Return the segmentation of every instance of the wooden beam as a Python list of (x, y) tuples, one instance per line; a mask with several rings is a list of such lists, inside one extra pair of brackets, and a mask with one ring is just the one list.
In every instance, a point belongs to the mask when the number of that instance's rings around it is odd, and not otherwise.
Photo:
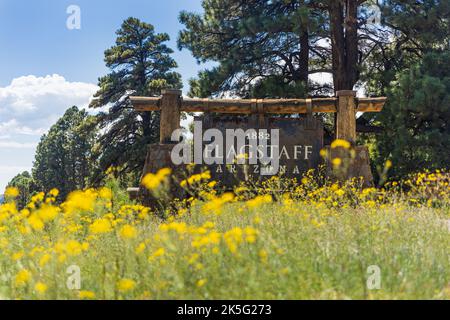
[[(207, 112), (226, 113), (249, 114), (255, 113), (276, 114), (284, 114), (307, 113), (307, 106), (306, 99), (213, 99), (184, 99), (182, 102), (182, 111), (193, 112)], [(336, 98), (323, 98), (321, 99), (313, 99), (313, 112), (336, 112), (335, 104)]]
[[(182, 99), (180, 109), (183, 112), (211, 112), (237, 114), (249, 114), (253, 113), (276, 114), (302, 114), (307, 113), (307, 106), (306, 99)], [(132, 96), (130, 99), (135, 109), (140, 112), (157, 111), (161, 110), (161, 97), (144, 97)], [(381, 112), (386, 101), (385, 97), (379, 98), (356, 98), (357, 112)], [(333, 97), (329, 98), (312, 98), (312, 111), (315, 113), (336, 113), (337, 98)]]
[(158, 111), (160, 110), (161, 102), (161, 97), (147, 97), (131, 96), (130, 99), (132, 103), (132, 104), (136, 111), (146, 112), (147, 111)]
[[(307, 106), (306, 99), (182, 99), (180, 110), (184, 112), (209, 112), (237, 114), (250, 114), (255, 113), (278, 114), (286, 114), (307, 113)], [(135, 109), (142, 112), (149, 111), (157, 111), (161, 109), (161, 98), (147, 97), (129, 97)], [(322, 98), (312, 99), (312, 112), (336, 112), (336, 98)]]
[(378, 97), (376, 98), (357, 98), (356, 101), (357, 107), (356, 111), (359, 112), (381, 112), (388, 98), (384, 97)]

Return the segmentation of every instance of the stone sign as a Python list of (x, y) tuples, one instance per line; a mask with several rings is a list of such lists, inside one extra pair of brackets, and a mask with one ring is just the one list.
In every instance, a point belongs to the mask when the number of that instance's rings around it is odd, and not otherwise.
[[(287, 177), (300, 177), (307, 169), (317, 168), (321, 162), (320, 151), (323, 147), (323, 125), (321, 121), (312, 116), (291, 118), (271, 117), (263, 117), (256, 115), (245, 116), (205, 114), (206, 115), (195, 117), (195, 121), (201, 121), (203, 130), (218, 129), (225, 138), (227, 129), (240, 129), (249, 134), (256, 134), (260, 140), (268, 139), (270, 157), (279, 157), (278, 166), (272, 174), (278, 174)], [(215, 180), (228, 185), (232, 185), (249, 178), (256, 179), (272, 175), (264, 173), (266, 165), (260, 161), (252, 164), (247, 161), (245, 165), (239, 164), (226, 164), (227, 148), (223, 140), (223, 164), (212, 164), (207, 166)], [(271, 145), (270, 133), (278, 129), (279, 139), (277, 145)], [(249, 148), (242, 150), (237, 150), (237, 141), (234, 141), (233, 146), (237, 154), (250, 153)], [(202, 150), (206, 151), (208, 143), (203, 142)]]
[[(350, 161), (346, 174), (342, 179), (361, 176), (368, 185), (372, 182), (367, 146), (356, 146), (356, 114), (366, 112), (381, 112), (386, 101), (386, 97), (370, 98), (357, 98), (355, 91), (346, 90), (338, 91), (335, 97), (296, 99), (216, 99), (184, 98), (179, 90), (163, 90), (161, 97), (130, 97), (131, 102), (137, 112), (151, 112), (160, 111), (160, 143), (149, 146), (146, 162), (142, 176), (164, 167), (171, 167), (175, 171), (181, 171), (180, 163), (192, 163), (191, 159), (173, 159), (174, 148), (178, 149), (179, 145), (172, 139), (174, 132), (179, 131), (182, 112), (200, 112), (205, 115), (197, 118), (204, 130), (210, 129), (214, 131), (209, 140), (204, 141), (203, 136), (194, 140), (194, 163), (201, 166), (195, 159), (202, 158), (203, 149), (210, 145), (213, 136), (218, 133), (219, 136), (227, 135), (228, 130), (247, 132), (255, 131), (261, 145), (270, 149), (269, 154), (274, 154), (275, 170), (268, 170), (269, 174), (264, 174), (261, 170), (272, 169), (272, 164), (262, 161), (245, 165), (241, 164), (234, 166), (228, 162), (228, 155), (219, 153), (214, 158), (222, 160), (226, 158), (222, 165), (212, 162), (206, 164), (215, 179), (229, 185), (250, 177), (278, 174), (283, 174), (288, 177), (298, 177), (309, 168), (317, 168), (321, 161), (320, 151), (323, 147), (323, 124), (312, 116), (316, 113), (335, 113), (335, 138), (348, 141), (354, 147), (355, 157)], [(324, 165), (331, 171), (330, 161), (333, 157), (333, 152), (328, 145), (324, 147), (329, 151)], [(227, 142), (221, 142), (223, 150), (230, 146)], [(142, 189), (143, 187), (130, 189), (130, 194)], [(237, 155), (245, 154), (246, 150), (238, 150)], [(295, 115), (289, 119), (279, 115)], [(265, 152), (261, 160), (266, 160)], [(185, 143), (186, 150), (191, 148)], [(278, 145), (278, 149), (271, 148)], [(214, 150), (211, 155), (218, 152)], [(253, 156), (249, 162), (254, 160)]]

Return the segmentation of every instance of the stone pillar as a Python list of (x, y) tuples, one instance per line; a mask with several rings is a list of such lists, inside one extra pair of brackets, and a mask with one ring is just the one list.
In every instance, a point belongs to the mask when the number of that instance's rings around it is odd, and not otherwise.
[(148, 146), (147, 155), (142, 175), (142, 178), (149, 173), (155, 173), (159, 170), (165, 168), (170, 168), (174, 170), (178, 168), (171, 162), (171, 154), (174, 144), (152, 144)]
[[(171, 168), (173, 171), (173, 175), (176, 175), (179, 168), (176, 168), (171, 161), (171, 152), (176, 142), (171, 141), (172, 134), (175, 130), (180, 128), (181, 103), (182, 95), (181, 90), (166, 89), (168, 90), (162, 90), (160, 122), (160, 144), (149, 144), (146, 160), (142, 174), (142, 178), (146, 176), (149, 173), (156, 173), (159, 169), (166, 168)], [(156, 201), (148, 190), (147, 190), (141, 185), (138, 197), (143, 204), (153, 207), (156, 203)], [(170, 183), (171, 187), (170, 194), (175, 197), (181, 197), (182, 193), (180, 189), (175, 186), (173, 179), (172, 178)]]
[[(175, 144), (171, 143), (162, 144), (162, 143), (148, 145), (148, 149), (145, 163), (141, 178), (141, 181), (147, 174), (151, 173), (156, 174), (160, 169), (167, 168), (172, 169), (172, 175), (169, 181), (170, 188), (169, 193), (171, 198), (183, 198), (185, 193), (177, 186), (174, 179), (175, 177), (180, 178), (179, 176), (183, 168), (179, 166), (175, 166), (171, 160), (171, 153)], [(133, 197), (143, 204), (152, 208), (157, 208), (159, 203), (155, 197), (143, 186), (141, 185), (137, 194), (132, 192), (136, 190), (130, 189), (129, 192), (130, 197)]]
[[(362, 178), (363, 186), (366, 187), (373, 186), (373, 176), (371, 171), (369, 155), (369, 149), (365, 146), (356, 146), (349, 149), (337, 148), (333, 150), (330, 146), (324, 147), (327, 151), (327, 156), (325, 160), (327, 171), (327, 176), (335, 180), (343, 181), (354, 178)], [(341, 159), (342, 163), (336, 170), (332, 163), (335, 158)]]
[[(364, 186), (371, 186), (373, 183), (373, 177), (371, 172), (368, 148), (365, 146), (356, 146), (356, 95), (356, 91), (350, 90), (343, 90), (336, 93), (338, 99), (335, 129), (335, 138), (349, 141), (352, 145), (350, 149), (337, 148), (335, 149), (327, 148), (328, 159), (327, 160), (329, 176), (336, 178), (338, 180), (344, 180), (362, 177)], [(336, 158), (341, 158), (342, 164), (337, 170), (333, 168), (332, 161)]]
[(337, 112), (335, 128), (336, 132), (336, 139), (340, 139), (348, 141), (354, 144), (356, 141), (356, 103), (355, 99), (356, 95), (356, 91), (348, 90), (343, 90), (336, 93), (338, 99), (337, 108)]

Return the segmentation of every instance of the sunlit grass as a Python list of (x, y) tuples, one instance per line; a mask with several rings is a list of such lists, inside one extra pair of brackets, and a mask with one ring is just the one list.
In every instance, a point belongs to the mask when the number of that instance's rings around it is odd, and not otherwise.
[[(14, 200), (18, 190), (7, 190), (8, 202), (0, 207), (0, 297), (8, 299), (294, 299), (446, 299), (450, 298), (450, 220), (448, 175), (438, 172), (421, 174), (401, 183), (391, 183), (387, 189), (359, 188), (357, 183), (317, 185), (310, 174), (290, 189), (291, 182), (276, 178), (261, 185), (241, 185), (232, 193), (219, 193), (205, 175), (200, 179), (193, 178), (184, 184), (196, 197), (175, 204), (177, 208), (156, 215), (147, 208), (131, 203), (112, 182), (109, 188), (73, 192), (64, 203), (57, 205), (57, 190), (36, 195), (26, 209), (17, 210)], [(370, 265), (380, 269), (379, 289), (370, 289), (367, 284), (373, 274)], [(157, 176), (159, 183), (146, 179), (155, 190), (168, 175), (168, 171)], [(76, 279), (78, 267), (80, 272), (80, 288)]]

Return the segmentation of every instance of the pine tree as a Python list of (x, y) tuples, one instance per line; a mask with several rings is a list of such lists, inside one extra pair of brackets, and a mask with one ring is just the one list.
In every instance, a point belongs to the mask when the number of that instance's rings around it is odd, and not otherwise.
[(43, 135), (40, 142), (37, 147), (36, 151), (35, 160), (33, 164), (32, 174), (37, 190), (47, 192), (53, 188), (57, 188), (60, 192), (61, 198), (64, 199), (71, 191), (85, 188), (91, 186), (91, 174), (97, 165), (96, 160), (96, 155), (93, 150), (97, 134), (95, 119), (93, 116), (88, 115), (86, 111), (80, 110), (75, 106), (68, 109), (62, 117), (52, 126), (47, 134)]
[(108, 107), (108, 111), (99, 112), (98, 119), (100, 127), (104, 132), (99, 141), (100, 163), (99, 168), (96, 173), (96, 180), (101, 180), (103, 173), (111, 166), (115, 166), (122, 178), (133, 173), (135, 181), (144, 164), (147, 144), (158, 141), (159, 129), (159, 114), (155, 112), (136, 112), (127, 98), (128, 95), (153, 96), (160, 95), (161, 89), (168, 88), (181, 88), (181, 76), (172, 70), (178, 66), (170, 56), (173, 52), (165, 43), (170, 39), (166, 33), (154, 33), (154, 27), (135, 18), (127, 18), (117, 32), (116, 44), (105, 52), (105, 58), (106, 66), (111, 70), (109, 74), (99, 79), (100, 90), (95, 94), (95, 98), (89, 106), (93, 108)]
[(216, 61), (219, 65), (212, 69), (201, 72), (198, 79), (191, 81), (191, 96), (203, 96), (231, 92), (243, 97), (303, 97), (310, 89), (319, 92), (328, 88), (318, 88), (308, 82), (308, 75), (321, 71), (330, 72), (330, 65), (326, 63), (329, 49), (316, 42), (325, 34), (326, 25), (324, 15), (320, 7), (315, 5), (315, 1), (267, 1), (251, 0), (247, 1), (231, 0), (217, 1), (203, 0), (204, 14), (181, 12), (180, 20), (186, 27), (181, 31), (178, 42), (180, 49), (185, 48), (190, 50), (199, 62)]
[(388, 103), (384, 110), (379, 117), (379, 121), (384, 124), (384, 129), (377, 141), (377, 150), (379, 150), (378, 163), (381, 166), (386, 159), (391, 159), (394, 165), (391, 173), (395, 176), (401, 176), (411, 172), (427, 168), (431, 170), (450, 167), (450, 126), (449, 122), (450, 116), (450, 52), (432, 52), (425, 56), (422, 62), (399, 74), (396, 80), (389, 89)]
[(371, 54), (367, 60), (362, 71), (362, 81), (366, 84), (365, 88), (370, 95), (379, 96), (386, 95), (392, 81), (394, 81), (398, 74), (413, 65), (420, 62), (427, 53), (439, 50), (450, 50), (450, 26), (448, 17), (450, 16), (450, 2), (440, 0), (425, 0), (420, 2), (413, 0), (386, 0), (378, 5), (381, 12), (382, 23), (379, 28), (372, 28), (370, 34), (371, 40), (374, 45), (371, 49)]
[(29, 172), (25, 171), (17, 175), (8, 183), (7, 188), (12, 187), (16, 187), (19, 191), (19, 195), (16, 201), (18, 208), (21, 209), (25, 207), (29, 202), (36, 188), (33, 180)]

